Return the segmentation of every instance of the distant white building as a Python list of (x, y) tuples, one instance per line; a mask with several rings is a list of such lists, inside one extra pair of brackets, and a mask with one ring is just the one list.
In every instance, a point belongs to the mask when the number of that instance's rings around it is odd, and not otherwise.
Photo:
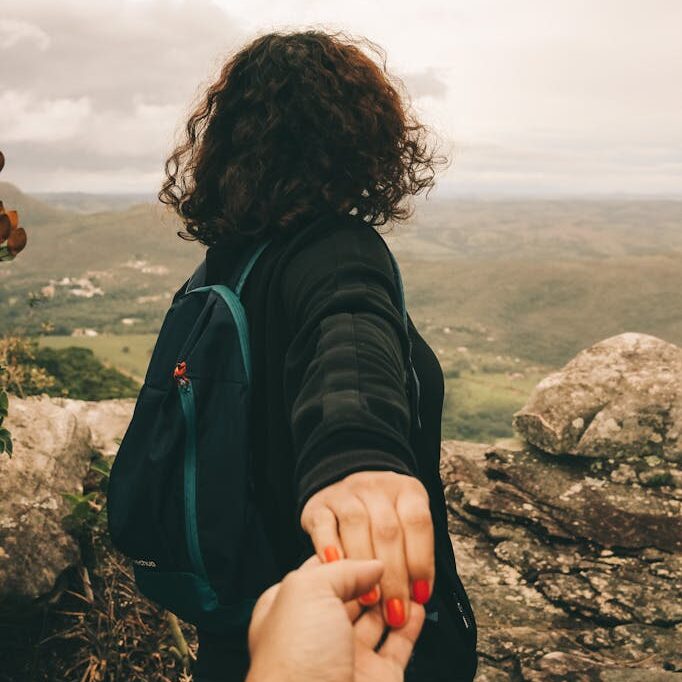
[(124, 263), (124, 266), (138, 270), (145, 274), (164, 275), (169, 273), (169, 268), (163, 265), (150, 265), (147, 260), (134, 259), (130, 259)]
[(91, 337), (98, 336), (98, 332), (94, 329), (88, 328), (75, 328), (70, 335), (75, 337), (84, 336)]
[(93, 282), (88, 278), (84, 277), (79, 278), (66, 276), (59, 280), (50, 280), (48, 287), (42, 288), (47, 291), (50, 286), (52, 287), (52, 294), (44, 294), (50, 297), (54, 295), (54, 286), (70, 287), (74, 287), (67, 290), (72, 295), (85, 298), (91, 298), (96, 295), (104, 296), (104, 292), (101, 287), (95, 286)]

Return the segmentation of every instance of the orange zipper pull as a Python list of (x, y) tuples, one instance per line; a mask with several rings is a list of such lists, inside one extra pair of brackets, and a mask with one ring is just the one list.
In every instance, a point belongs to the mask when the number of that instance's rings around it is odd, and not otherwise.
[(180, 383), (186, 380), (185, 376), (187, 368), (185, 360), (177, 363), (175, 367), (173, 372), (173, 376), (179, 384)]

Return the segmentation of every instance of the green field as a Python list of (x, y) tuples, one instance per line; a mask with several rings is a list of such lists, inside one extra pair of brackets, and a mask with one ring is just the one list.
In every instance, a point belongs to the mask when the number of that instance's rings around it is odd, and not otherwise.
[(153, 334), (146, 334), (112, 335), (102, 334), (94, 337), (50, 336), (43, 336), (39, 338), (39, 345), (59, 349), (71, 346), (83, 347), (92, 350), (96, 357), (108, 366), (112, 366), (142, 383), (157, 336)]
[(523, 368), (524, 371), (492, 373), (471, 371), (463, 372), (458, 378), (446, 378), (446, 394), (443, 412), (442, 437), (447, 439), (452, 438), (482, 442), (494, 442), (499, 439), (513, 437), (512, 415), (523, 406), (533, 388), (546, 375), (535, 368)]

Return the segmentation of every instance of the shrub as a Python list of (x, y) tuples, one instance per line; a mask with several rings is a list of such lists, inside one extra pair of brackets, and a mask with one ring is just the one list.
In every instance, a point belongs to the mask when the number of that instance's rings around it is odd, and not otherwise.
[(114, 368), (105, 366), (94, 354), (92, 350), (73, 346), (62, 349), (40, 348), (35, 339), (19, 337), (7, 337), (0, 340), (0, 362), (7, 366), (7, 377), (3, 384), (8, 391), (23, 396), (45, 393), (51, 396), (59, 396), (85, 400), (100, 400), (112, 398), (134, 398), (140, 390), (137, 382)]

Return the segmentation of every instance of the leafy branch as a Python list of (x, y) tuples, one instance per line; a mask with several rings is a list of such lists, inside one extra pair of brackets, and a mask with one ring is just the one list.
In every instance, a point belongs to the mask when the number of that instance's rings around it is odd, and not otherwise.
[[(0, 199), (0, 262), (12, 260), (26, 246), (27, 238), (25, 230), (19, 226), (19, 220), (17, 211), (11, 210), (6, 211)], [(0, 382), (0, 454), (7, 453), (11, 458), (13, 450), (13, 444), (9, 430), (1, 425), (8, 412), (8, 396), (4, 387), (4, 382)], [(2, 171), (5, 161), (4, 155), (0, 151), (0, 171)], [(0, 379), (6, 370), (0, 363)]]

